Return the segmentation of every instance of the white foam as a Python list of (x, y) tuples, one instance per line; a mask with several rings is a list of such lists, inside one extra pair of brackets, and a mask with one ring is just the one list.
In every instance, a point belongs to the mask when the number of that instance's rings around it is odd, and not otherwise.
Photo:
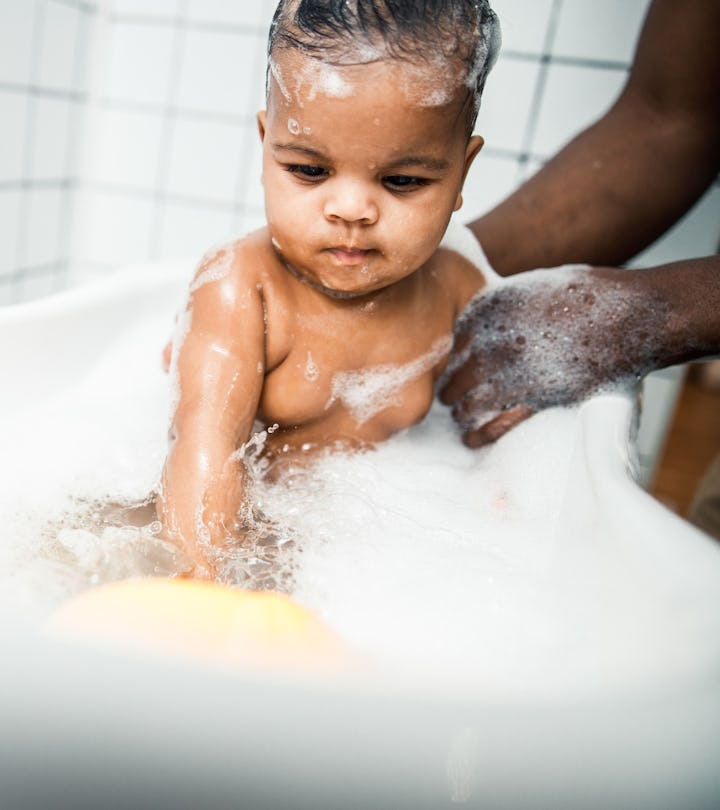
[(192, 325), (192, 306), (190, 302), (185, 311), (178, 315), (176, 321), (172, 339), (172, 353), (168, 373), (170, 397), (169, 402), (169, 418), (171, 422), (181, 398), (181, 384), (178, 364), (180, 352)]
[(380, 411), (391, 406), (400, 404), (400, 392), (405, 385), (426, 373), (444, 357), (448, 354), (452, 345), (452, 337), (449, 335), (434, 342), (430, 351), (413, 361), (406, 364), (383, 364), (358, 371), (338, 372), (333, 375), (331, 397), (326, 405), (327, 409), (336, 401), (341, 401), (349, 411), (358, 425), (362, 425)]
[(353, 85), (345, 80), (338, 69), (326, 63), (318, 63), (321, 67), (318, 78), (315, 83), (316, 88), (316, 92), (320, 92), (327, 96), (337, 98), (346, 98), (354, 95), (354, 89)]
[(233, 256), (231, 250), (221, 251), (206, 268), (195, 277), (190, 286), (190, 293), (195, 292), (206, 284), (218, 281), (227, 277), (232, 269), (233, 263)]
[(305, 100), (312, 101), (316, 99), (318, 94), (333, 98), (349, 98), (355, 94), (355, 88), (353, 83), (344, 78), (342, 69), (316, 59), (304, 59), (299, 69), (295, 71), (295, 97), (301, 107)]
[(293, 98), (285, 83), (280, 66), (278, 64), (271, 56), (268, 61), (269, 70), (283, 96), (288, 103), (292, 102)]
[(304, 378), (309, 382), (314, 382), (318, 379), (320, 372), (318, 367), (314, 360), (310, 351), (307, 354), (307, 359), (304, 371)]
[(0, 624), (39, 620), (62, 600), (92, 584), (132, 576), (179, 571), (173, 551), (146, 530), (130, 525), (119, 531), (103, 513), (104, 503), (142, 503), (158, 484), (167, 445), (168, 380), (161, 368), (160, 356), (169, 320), (157, 317), (151, 322), (143, 322), (119, 341), (108, 345), (96, 366), (86, 369), (84, 374), (55, 395), (29, 406), (0, 437), (0, 512), (2, 519), (0, 550)]
[(443, 59), (432, 59), (429, 64), (421, 63), (412, 63), (402, 64), (400, 68), (400, 85), (406, 98), (410, 103), (425, 107), (443, 106), (451, 102), (462, 83), (462, 72), (460, 66), (449, 60)]
[[(295, 573), (294, 597), (318, 612), (347, 640), (384, 671), (400, 672), (401, 682), (452, 682), (488, 696), (551, 694), (565, 698), (670, 682), (694, 662), (718, 661), (717, 643), (709, 656), (706, 643), (718, 629), (718, 618), (694, 616), (653, 592), (632, 572), (613, 569), (610, 575), (599, 564), (608, 548), (593, 547), (583, 565), (568, 566), (557, 528), (573, 494), (568, 474), (575, 449), (577, 418), (576, 410), (554, 409), (535, 416), (490, 448), (474, 452), (461, 445), (447, 412), (438, 406), (422, 424), (370, 451), (352, 455), (330, 454), (311, 470), (299, 469), (279, 483), (259, 483), (255, 496), (277, 532), (291, 526), (294, 541), (302, 550)], [(562, 541), (583, 547), (587, 538), (573, 536)]]

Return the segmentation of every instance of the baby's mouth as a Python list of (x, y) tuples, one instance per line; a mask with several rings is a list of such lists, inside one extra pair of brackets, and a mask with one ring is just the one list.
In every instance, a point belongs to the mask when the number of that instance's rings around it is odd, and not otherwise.
[(368, 249), (362, 249), (353, 247), (339, 246), (338, 247), (328, 248), (327, 250), (340, 265), (347, 266), (351, 266), (363, 264), (367, 261), (368, 257), (372, 251)]

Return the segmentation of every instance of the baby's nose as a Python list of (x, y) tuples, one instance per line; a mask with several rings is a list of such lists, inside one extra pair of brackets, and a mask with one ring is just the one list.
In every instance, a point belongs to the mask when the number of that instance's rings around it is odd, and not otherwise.
[(324, 207), (324, 215), (329, 221), (338, 220), (366, 224), (372, 224), (377, 221), (379, 214), (378, 206), (369, 189), (363, 183), (348, 181), (337, 181), (329, 188)]

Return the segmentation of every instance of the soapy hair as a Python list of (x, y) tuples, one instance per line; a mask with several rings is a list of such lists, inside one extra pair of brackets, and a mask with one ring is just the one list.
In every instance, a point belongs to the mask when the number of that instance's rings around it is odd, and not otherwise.
[(470, 124), (474, 125), (487, 76), (497, 57), (501, 41), (499, 21), (487, 0), (281, 0), (276, 9), (270, 29), (268, 45), (268, 83), (273, 56), (280, 49), (296, 49), (327, 64), (338, 65), (364, 64), (385, 59), (395, 59), (434, 65), (440, 60), (446, 63), (455, 62), (463, 66), (471, 103)]

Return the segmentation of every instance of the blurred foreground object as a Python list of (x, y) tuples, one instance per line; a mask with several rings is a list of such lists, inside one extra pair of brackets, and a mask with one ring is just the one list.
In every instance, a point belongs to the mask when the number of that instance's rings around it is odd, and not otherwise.
[(49, 620), (49, 629), (54, 635), (134, 651), (152, 652), (192, 658), (203, 663), (236, 665), (251, 669), (281, 669), (320, 670), (340, 666), (345, 655), (342, 644), (335, 634), (311, 611), (282, 594), (266, 591), (239, 590), (202, 581), (156, 578), (115, 582), (83, 592), (59, 608)]

